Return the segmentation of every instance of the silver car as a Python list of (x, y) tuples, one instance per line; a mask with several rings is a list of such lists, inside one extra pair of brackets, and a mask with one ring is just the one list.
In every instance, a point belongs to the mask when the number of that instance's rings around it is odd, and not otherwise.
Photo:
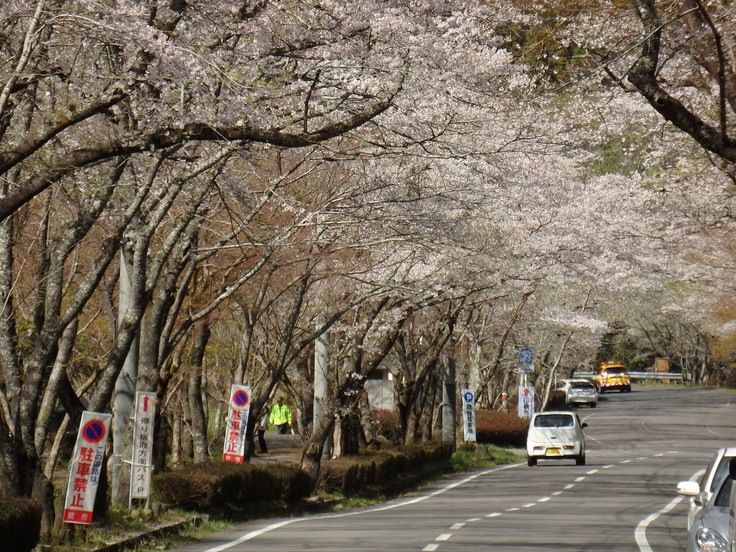
[(688, 533), (686, 548), (686, 552), (731, 552), (729, 541), (729, 503), (733, 480), (726, 475), (718, 481), (714, 492), (709, 499), (702, 507), (695, 517), (693, 524)]
[(583, 430), (588, 425), (581, 422), (577, 414), (571, 411), (550, 411), (535, 413), (531, 419), (527, 436), (527, 453), (529, 466), (535, 466), (539, 459), (557, 460), (562, 459), (574, 459), (577, 465), (585, 465), (585, 438)]
[(681, 495), (690, 497), (690, 502), (688, 511), (687, 524), (688, 531), (692, 526), (696, 515), (712, 496), (724, 476), (728, 473), (729, 467), (729, 462), (731, 458), (736, 458), (736, 447), (718, 449), (699, 481), (682, 481), (677, 484), (677, 493)]
[(565, 403), (568, 405), (587, 405), (594, 409), (597, 406), (599, 397), (597, 389), (593, 383), (589, 380), (580, 378), (581, 379), (566, 379), (561, 381), (559, 389), (565, 393)]

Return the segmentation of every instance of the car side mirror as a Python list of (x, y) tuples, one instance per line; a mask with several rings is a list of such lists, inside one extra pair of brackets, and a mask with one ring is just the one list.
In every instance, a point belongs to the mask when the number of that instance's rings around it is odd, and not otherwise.
[(686, 481), (682, 481), (677, 484), (677, 493), (684, 496), (688, 496), (697, 497), (700, 493), (700, 488), (698, 482), (690, 480)]
[(583, 429), (589, 426), (588, 425), (586, 422), (582, 422), (584, 423), (581, 423), (581, 428)]

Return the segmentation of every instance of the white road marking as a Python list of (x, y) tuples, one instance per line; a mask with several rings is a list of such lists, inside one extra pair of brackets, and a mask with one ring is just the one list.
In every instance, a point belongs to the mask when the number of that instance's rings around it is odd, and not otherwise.
[(434, 543), (428, 545), (423, 548), (423, 552), (432, 552), (436, 550), (439, 546), (439, 544)]
[(556, 491), (551, 494), (554, 496), (558, 496), (562, 494), (563, 494), (564, 491), (559, 490), (561, 491)]
[(615, 466), (611, 464), (608, 465), (606, 465), (601, 468), (604, 469), (609, 469)]
[(541, 503), (549, 501), (552, 498), (550, 497), (542, 497), (544, 498), (540, 498), (537, 502)]
[(592, 475), (598, 472), (598, 469), (594, 469), (587, 472), (585, 473), (588, 475)]
[(571, 484), (567, 484), (564, 488), (564, 490), (569, 490), (573, 488), (574, 488), (575, 484), (573, 483), (569, 483)]
[(504, 511), (508, 512), (513, 512), (518, 511), (521, 509), (517, 507), (512, 507), (514, 508), (510, 508)]
[(464, 527), (465, 523), (459, 522), (461, 523), (456, 523), (452, 525), (450, 529), (455, 530), (462, 529), (460, 528)]
[[(481, 476), (522, 466), (526, 464), (517, 463), (502, 466), (476, 473), (470, 476), (440, 488), (430, 493), (400, 502), (393, 503), (369, 509), (356, 511), (305, 517), (293, 518), (275, 523), (254, 531), (249, 532), (234, 540), (206, 550), (205, 552), (221, 552), (237, 545), (254, 539), (261, 535), (292, 524), (317, 519), (332, 519), (356, 516), (368, 513), (386, 511), (422, 502), (435, 497), (455, 488), (459, 487)], [(435, 547), (427, 550), (436, 550), (437, 545), (427, 545)]]
[(488, 518), (492, 518), (497, 517), (503, 514), (500, 513), (502, 512), (494, 512), (489, 514), (488, 514), (484, 517)]
[(536, 505), (538, 503), (534, 502), (536, 503), (529, 503), (523, 506), (523, 508), (530, 508)]
[(444, 533), (440, 535), (434, 540), (439, 541), (446, 541), (450, 539), (452, 535), (452, 533)]
[(584, 476), (580, 476), (575, 479), (575, 482), (581, 482), (585, 480), (585, 478)]
[(635, 531), (635, 539), (639, 548), (640, 552), (653, 552), (653, 550), (650, 546), (646, 538), (646, 530), (650, 523), (657, 519), (661, 515), (667, 513), (680, 503), (684, 499), (683, 495), (674, 499), (662, 509), (652, 514), (639, 523)]

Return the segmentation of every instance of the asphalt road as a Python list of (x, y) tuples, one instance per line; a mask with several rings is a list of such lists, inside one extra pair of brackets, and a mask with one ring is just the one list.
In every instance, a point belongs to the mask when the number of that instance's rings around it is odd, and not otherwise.
[(630, 394), (604, 394), (597, 409), (579, 408), (578, 413), (587, 424), (587, 466), (575, 466), (574, 461), (541, 461), (537, 467), (515, 464), (438, 482), (411, 496), (405, 496), (380, 506), (343, 513), (249, 522), (226, 532), (211, 535), (204, 541), (176, 549), (180, 552), (329, 551), (467, 551), (473, 549), (516, 552), (537, 551), (675, 552), (684, 550), (687, 500), (675, 495), (676, 482), (690, 478), (705, 467), (716, 447), (736, 444), (736, 395), (722, 390), (695, 389), (672, 385), (636, 386)]

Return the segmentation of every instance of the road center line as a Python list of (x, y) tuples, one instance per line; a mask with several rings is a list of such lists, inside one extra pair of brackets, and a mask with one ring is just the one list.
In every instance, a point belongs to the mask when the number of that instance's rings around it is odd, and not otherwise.
[[(326, 519), (332, 519), (356, 516), (365, 514), (390, 510), (418, 503), (432, 498), (463, 485), (479, 477), (508, 469), (517, 468), (525, 464), (518, 463), (504, 465), (480, 472), (442, 487), (430, 493), (413, 498), (402, 502), (398, 502), (369, 509), (356, 511), (287, 519), (247, 533), (232, 541), (208, 549), (204, 552), (221, 552), (237, 545), (254, 539), (261, 535), (292, 524), (311, 520)], [(427, 545), (436, 547), (428, 550), (436, 550), (437, 545)]]

